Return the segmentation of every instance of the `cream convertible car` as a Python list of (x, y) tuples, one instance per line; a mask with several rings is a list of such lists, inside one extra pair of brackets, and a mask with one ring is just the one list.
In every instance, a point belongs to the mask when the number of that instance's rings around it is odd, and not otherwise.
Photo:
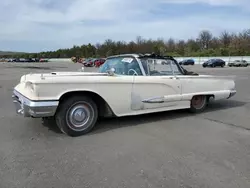
[(152, 54), (145, 55), (135, 54), (125, 54), (108, 57), (105, 63), (99, 68), (99, 72), (55, 72), (43, 74), (29, 74), (22, 76), (19, 84), (14, 88), (13, 95), (13, 101), (15, 104), (17, 113), (25, 117), (43, 118), (49, 120), (53, 120), (63, 133), (72, 136), (79, 136), (90, 132), (97, 122), (98, 117), (117, 116), (126, 116), (181, 109), (190, 109), (191, 112), (199, 112), (203, 111), (211, 97), (215, 100), (223, 99), (227, 99), (236, 94), (235, 84), (234, 80), (228, 78), (208, 75), (199, 75), (188, 71), (181, 67), (175, 59), (171, 57), (164, 57)]

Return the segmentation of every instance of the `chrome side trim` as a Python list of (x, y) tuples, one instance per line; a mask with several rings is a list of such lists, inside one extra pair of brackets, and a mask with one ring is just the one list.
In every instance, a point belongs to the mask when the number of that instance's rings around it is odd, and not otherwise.
[(153, 97), (142, 100), (143, 103), (155, 103), (174, 102), (181, 101), (182, 99), (182, 95), (178, 94), (179, 95), (169, 95), (163, 96)]
[(164, 103), (164, 97), (152, 97), (154, 98), (150, 98), (142, 100), (143, 103)]
[(47, 117), (54, 116), (54, 115), (59, 104), (59, 101), (33, 101), (25, 97), (21, 94), (15, 90), (13, 92), (12, 98), (16, 109), (16, 113), (25, 117), (36, 117), (34, 118), (43, 117)]
[(16, 96), (23, 101), (21, 101), (21, 102), (26, 105), (32, 107), (36, 107), (51, 106), (58, 106), (59, 102), (57, 101), (33, 101), (20, 94), (20, 93), (15, 90), (14, 89), (13, 94)]

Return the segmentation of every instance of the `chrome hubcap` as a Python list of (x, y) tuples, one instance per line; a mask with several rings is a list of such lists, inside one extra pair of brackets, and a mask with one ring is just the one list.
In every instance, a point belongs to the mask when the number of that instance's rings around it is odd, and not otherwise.
[(84, 109), (81, 109), (80, 108), (76, 109), (76, 110), (72, 112), (72, 117), (75, 121), (80, 122), (84, 120), (86, 116)]
[(89, 122), (91, 118), (92, 110), (91, 112), (91, 107), (85, 104), (76, 104), (76, 105), (72, 107), (72, 108), (68, 110), (67, 115), (67, 123), (70, 128), (74, 130), (80, 131), (86, 129), (88, 126)]
[(192, 104), (194, 108), (199, 109), (200, 109), (204, 106), (205, 102), (205, 97), (203, 96), (195, 96), (192, 100)]

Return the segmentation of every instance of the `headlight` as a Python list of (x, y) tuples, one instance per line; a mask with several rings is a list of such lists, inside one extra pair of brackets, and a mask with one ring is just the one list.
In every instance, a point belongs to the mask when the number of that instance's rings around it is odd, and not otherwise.
[(35, 88), (33, 83), (29, 81), (25, 83), (25, 88), (26, 88), (32, 91), (33, 93), (35, 89)]

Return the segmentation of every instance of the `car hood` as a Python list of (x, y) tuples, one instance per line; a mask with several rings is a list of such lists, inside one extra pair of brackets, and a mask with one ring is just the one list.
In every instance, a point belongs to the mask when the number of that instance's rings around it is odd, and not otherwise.
[(52, 72), (50, 73), (36, 73), (34, 74), (32, 73), (24, 75), (21, 77), (20, 82), (25, 82), (30, 81), (36, 83), (34, 82), (39, 82), (43, 80), (57, 78), (63, 78), (68, 77), (70, 78), (75, 77), (79, 77), (77, 78), (84, 76), (108, 76), (108, 74), (107, 73), (89, 72)]

